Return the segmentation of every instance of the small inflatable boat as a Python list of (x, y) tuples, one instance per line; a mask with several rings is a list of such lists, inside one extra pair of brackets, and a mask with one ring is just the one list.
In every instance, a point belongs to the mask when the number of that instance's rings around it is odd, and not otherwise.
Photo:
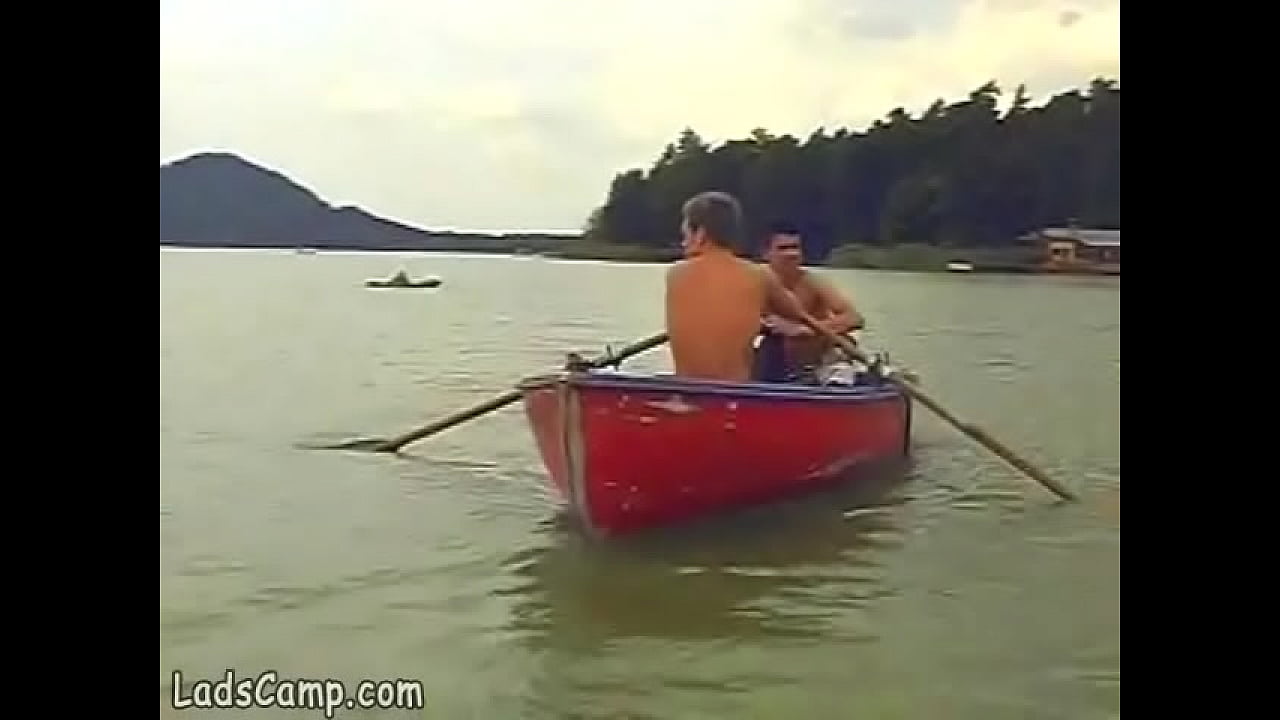
[(411, 280), (406, 273), (402, 270), (389, 279), (370, 279), (365, 281), (365, 286), (371, 288), (434, 288), (441, 285), (441, 280), (435, 277), (431, 277), (420, 280)]

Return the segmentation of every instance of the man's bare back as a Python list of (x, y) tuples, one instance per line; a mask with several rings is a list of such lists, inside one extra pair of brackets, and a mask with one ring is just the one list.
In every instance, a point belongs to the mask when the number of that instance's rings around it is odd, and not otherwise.
[(760, 320), (768, 305), (766, 283), (762, 269), (727, 252), (705, 254), (679, 262), (668, 272), (666, 296), (667, 330), (676, 374), (688, 377), (743, 382), (751, 379), (753, 341), (760, 329)]
[(727, 194), (711, 192), (698, 195), (688, 201), (683, 208), (682, 244), (686, 257), (671, 268), (666, 278), (666, 322), (675, 373), (680, 376), (730, 382), (746, 382), (752, 379), (753, 340), (760, 331), (762, 316), (771, 312), (795, 321), (814, 322), (770, 270), (735, 256), (732, 247), (741, 233), (742, 217), (737, 201)]

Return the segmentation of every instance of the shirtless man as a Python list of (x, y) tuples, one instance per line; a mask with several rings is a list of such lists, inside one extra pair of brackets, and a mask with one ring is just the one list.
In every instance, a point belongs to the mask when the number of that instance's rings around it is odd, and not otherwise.
[(735, 256), (734, 249), (742, 234), (742, 213), (738, 202), (727, 193), (707, 192), (692, 197), (683, 207), (682, 246), (685, 258), (671, 267), (666, 276), (666, 326), (676, 376), (731, 382), (746, 382), (752, 380), (753, 342), (760, 330), (762, 316), (770, 314), (802, 323), (815, 321), (767, 268)]
[[(865, 321), (848, 300), (826, 280), (802, 267), (803, 257), (800, 235), (796, 229), (788, 224), (780, 223), (774, 226), (764, 243), (763, 256), (768, 266), (780, 281), (796, 298), (804, 309), (822, 325), (836, 335), (864, 328)], [(833, 359), (830, 352), (833, 348), (830, 342), (807, 326), (769, 313), (763, 319), (768, 333), (762, 342), (761, 353), (764, 359), (758, 380), (779, 381), (796, 376), (808, 368), (816, 368)]]

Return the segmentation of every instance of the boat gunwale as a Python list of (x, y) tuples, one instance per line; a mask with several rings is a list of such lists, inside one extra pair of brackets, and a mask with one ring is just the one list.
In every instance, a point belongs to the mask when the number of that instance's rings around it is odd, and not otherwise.
[(894, 401), (901, 399), (907, 394), (890, 381), (877, 385), (833, 386), (818, 386), (783, 383), (742, 383), (677, 377), (672, 375), (613, 372), (567, 372), (531, 376), (518, 383), (517, 389), (526, 392), (550, 387), (562, 383), (580, 388), (603, 389), (624, 391), (681, 393), (697, 396), (717, 396), (743, 400), (776, 400), (783, 401), (852, 403)]

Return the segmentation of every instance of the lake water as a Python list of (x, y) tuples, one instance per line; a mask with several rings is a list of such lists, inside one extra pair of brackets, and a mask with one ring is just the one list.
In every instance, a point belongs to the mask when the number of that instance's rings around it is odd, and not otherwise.
[[(172, 671), (191, 681), (276, 671), (280, 678), (411, 679), (423, 683), (425, 709), (339, 712), (339, 717), (572, 718), (1109, 718), (1120, 711), (1120, 290), (1118, 278), (1011, 277), (821, 270), (849, 292), (869, 321), (862, 343), (919, 373), (923, 388), (962, 418), (979, 424), (1080, 494), (1081, 502), (1065, 505), (920, 406), (911, 464), (854, 488), (632, 542), (592, 543), (560, 519), (518, 404), (410, 446), (403, 457), (304, 449), (310, 442), (403, 432), (504, 391), (519, 377), (558, 367), (566, 350), (603, 351), (661, 331), (663, 267), (474, 256), (161, 250), (161, 717), (323, 717), (321, 710), (173, 710)], [(414, 276), (439, 275), (445, 284), (437, 290), (366, 290), (364, 279), (389, 276), (402, 265)], [(628, 362), (627, 369), (668, 370), (665, 347)]]

